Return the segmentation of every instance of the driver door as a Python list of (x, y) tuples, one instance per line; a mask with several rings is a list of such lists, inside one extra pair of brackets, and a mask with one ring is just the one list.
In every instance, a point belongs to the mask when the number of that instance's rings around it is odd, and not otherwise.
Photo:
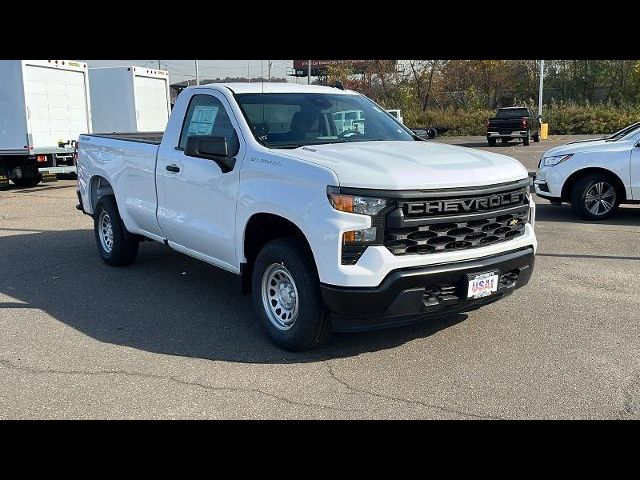
[[(232, 271), (237, 270), (235, 238), (236, 206), (241, 161), (246, 148), (239, 140), (237, 123), (224, 96), (216, 92), (195, 90), (189, 104), (178, 143), (174, 145), (163, 145), (158, 154), (157, 168), (158, 190), (158, 221), (172, 247), (191, 255)], [(188, 156), (185, 152), (186, 142), (190, 136), (221, 136), (226, 138), (229, 150), (236, 159), (233, 170), (225, 173), (216, 161), (204, 158)]]

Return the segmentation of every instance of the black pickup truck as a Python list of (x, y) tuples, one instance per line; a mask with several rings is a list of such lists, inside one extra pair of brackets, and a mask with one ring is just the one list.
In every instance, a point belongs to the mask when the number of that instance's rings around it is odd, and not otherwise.
[(525, 146), (529, 145), (530, 139), (533, 138), (534, 142), (540, 141), (540, 128), (538, 120), (534, 117), (533, 112), (528, 108), (522, 107), (499, 108), (495, 117), (488, 120), (486, 136), (489, 146), (495, 146), (497, 140), (499, 137), (504, 144), (515, 138), (521, 138)]

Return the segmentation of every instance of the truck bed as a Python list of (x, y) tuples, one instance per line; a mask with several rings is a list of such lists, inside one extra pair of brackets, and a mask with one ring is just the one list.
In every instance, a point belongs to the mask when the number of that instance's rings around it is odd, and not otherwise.
[(128, 141), (132, 141), (160, 145), (164, 132), (112, 132), (114, 133), (84, 134), (86, 136), (98, 137), (105, 138)]

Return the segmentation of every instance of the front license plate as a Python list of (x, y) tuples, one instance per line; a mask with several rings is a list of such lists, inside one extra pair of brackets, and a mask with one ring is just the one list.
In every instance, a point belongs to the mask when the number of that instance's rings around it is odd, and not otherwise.
[(468, 298), (480, 298), (488, 296), (497, 291), (499, 276), (497, 272), (491, 272), (469, 276), (468, 291)]

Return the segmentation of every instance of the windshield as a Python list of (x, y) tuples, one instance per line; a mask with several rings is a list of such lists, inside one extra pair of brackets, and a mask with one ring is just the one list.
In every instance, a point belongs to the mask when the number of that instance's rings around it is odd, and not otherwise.
[(618, 141), (624, 139), (629, 135), (636, 133), (637, 130), (640, 129), (640, 122), (632, 124), (613, 134), (607, 139), (610, 141)]
[(270, 93), (266, 94), (239, 94), (235, 96), (256, 139), (263, 145), (273, 148), (295, 148), (305, 145), (315, 145), (333, 143), (378, 141), (414, 141), (412, 134), (394, 120), (390, 115), (364, 96), (344, 94), (290, 93)]
[(495, 119), (507, 119), (527, 117), (529, 116), (529, 111), (525, 108), (511, 108), (507, 109), (498, 109)]

